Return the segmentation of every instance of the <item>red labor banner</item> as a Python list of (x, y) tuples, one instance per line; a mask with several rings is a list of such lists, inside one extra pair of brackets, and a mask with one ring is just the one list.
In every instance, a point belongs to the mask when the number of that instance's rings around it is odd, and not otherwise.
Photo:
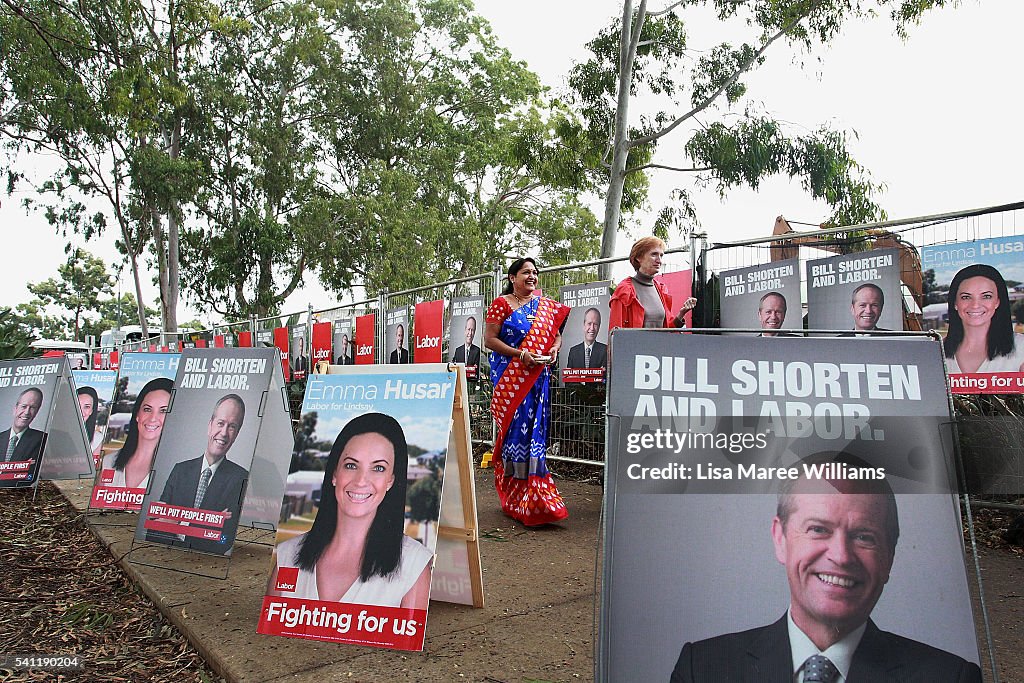
[(356, 349), (355, 364), (374, 364), (375, 330), (375, 314), (371, 314), (356, 317)]
[(252, 333), (248, 331), (243, 331), (238, 334), (238, 347), (252, 347)]
[(289, 356), (289, 332), (287, 327), (278, 327), (273, 330), (274, 345), (279, 349), (283, 371), (285, 378), (291, 378)]
[(312, 327), (312, 367), (315, 368), (320, 361), (326, 361), (332, 364), (333, 351), (332, 347), (333, 341), (333, 323), (331, 321), (314, 323)]
[(215, 335), (213, 339), (214, 348), (225, 348), (225, 339), (224, 335)]
[(435, 363), (442, 362), (441, 345), (441, 340), (443, 324), (443, 312), (444, 302), (440, 300), (416, 303), (414, 317), (415, 347), (413, 359), (415, 363)]
[[(655, 278), (664, 285), (669, 295), (671, 296), (675, 315), (684, 302), (692, 296), (692, 270), (688, 269), (659, 275)], [(692, 311), (686, 313), (684, 317), (687, 327), (692, 326)]]

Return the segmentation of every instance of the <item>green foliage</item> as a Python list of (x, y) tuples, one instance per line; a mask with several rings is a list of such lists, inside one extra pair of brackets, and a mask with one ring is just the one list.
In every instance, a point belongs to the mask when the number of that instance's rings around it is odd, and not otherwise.
[(409, 488), (407, 496), (412, 519), (416, 521), (427, 521), (436, 520), (439, 509), (442, 483), (441, 478), (444, 468), (445, 457), (429, 459), (427, 466), (430, 471), (429, 475), (415, 481)]
[(533, 253), (549, 263), (590, 256), (596, 249), (597, 220), (576, 197), (590, 185), (578, 156), (561, 134), (575, 131), (572, 113), (558, 103), (545, 102), (537, 77), (496, 44), (485, 22), (470, 12), (467, 3), (448, 0), (348, 4), (328, 18), (346, 29), (345, 60), (332, 64), (333, 79), (326, 83), (319, 97), (336, 116), (324, 120), (330, 142), (323, 155), (331, 172), (330, 193), (312, 209), (324, 215), (305, 235), (322, 281), (329, 287), (346, 288), (356, 281), (364, 281), (372, 292), (418, 286), (478, 272), (507, 254)]
[[(577, 132), (577, 140), (587, 146), (591, 162), (600, 149), (603, 163), (589, 167), (594, 175), (604, 175), (612, 198), (621, 186), (621, 204), (610, 203), (605, 217), (605, 241), (613, 241), (620, 224), (619, 211), (628, 213), (644, 205), (647, 191), (646, 172), (658, 167), (687, 174), (692, 188), (710, 184), (723, 196), (738, 185), (757, 188), (764, 179), (783, 174), (798, 180), (808, 194), (829, 204), (833, 212), (827, 224), (843, 225), (882, 219), (885, 215), (875, 200), (882, 189), (847, 152), (848, 134), (823, 127), (810, 134), (793, 134), (785, 124), (765, 115), (755, 114), (744, 75), (764, 64), (772, 44), (789, 44), (806, 53), (830, 43), (850, 20), (888, 12), (901, 35), (927, 10), (947, 4), (944, 0), (692, 0), (671, 4), (672, 10), (662, 13), (658, 7), (635, 9), (632, 0), (624, 0), (624, 13), (632, 16), (630, 33), (624, 33), (621, 15), (587, 44), (592, 57), (574, 67), (569, 78), (573, 104), (578, 106), (585, 124)], [(670, 227), (684, 234), (698, 223), (696, 210), (689, 198), (689, 187), (674, 192), (673, 203), (661, 211), (655, 228), (661, 234)], [(715, 36), (701, 37), (705, 45), (695, 45), (684, 17), (703, 8), (713, 8), (724, 33), (739, 36), (739, 41), (713, 43)], [(625, 127), (615, 128), (616, 110), (640, 94), (658, 101), (658, 109), (627, 121)], [(676, 130), (689, 137), (671, 166), (651, 163), (661, 139)], [(635, 61), (630, 63), (623, 43), (635, 46)], [(619, 92), (619, 75), (626, 71), (627, 92)], [(746, 100), (746, 106), (737, 119), (734, 109)]]
[(0, 360), (26, 358), (31, 356), (31, 349), (30, 344), (33, 339), (31, 334), (26, 328), (19, 316), (14, 313), (10, 307), (0, 307)]
[(1020, 299), (1013, 303), (1011, 307), (1011, 313), (1014, 321), (1019, 324), (1024, 324), (1024, 299)]
[[(81, 249), (74, 249), (65, 263), (58, 267), (57, 278), (49, 278), (43, 282), (27, 284), (27, 288), (34, 297), (29, 303), (18, 305), (18, 310), (24, 318), (26, 324), (46, 337), (77, 341), (84, 341), (83, 324), (96, 320), (96, 312), (99, 307), (101, 295), (110, 294), (112, 287), (112, 278), (108, 275), (104, 262)], [(50, 315), (47, 310), (66, 311), (62, 314)]]

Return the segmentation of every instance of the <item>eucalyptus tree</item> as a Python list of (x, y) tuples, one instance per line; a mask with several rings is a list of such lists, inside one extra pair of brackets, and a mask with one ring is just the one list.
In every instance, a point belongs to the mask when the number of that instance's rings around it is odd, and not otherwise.
[[(619, 18), (587, 44), (594, 56), (573, 68), (569, 83), (587, 124), (580, 134), (602, 153), (602, 172), (606, 186), (601, 256), (612, 256), (622, 219), (622, 210), (631, 211), (646, 200), (647, 174), (657, 170), (683, 174), (690, 179), (672, 194), (674, 202), (660, 211), (656, 227), (662, 234), (670, 224), (685, 232), (696, 224), (697, 214), (691, 194), (695, 185), (713, 186), (721, 195), (738, 186), (757, 188), (765, 178), (782, 173), (796, 179), (812, 197), (826, 201), (832, 209), (828, 224), (845, 225), (881, 218), (885, 214), (875, 201), (880, 188), (848, 151), (849, 134), (823, 126), (802, 135), (769, 114), (751, 98), (745, 78), (786, 45), (810, 54), (831, 42), (851, 19), (889, 13), (901, 35), (929, 9), (947, 4), (945, 0), (669, 0), (652, 10), (646, 0), (624, 0)], [(671, 134), (687, 137), (684, 143), (674, 145), (675, 155), (669, 164), (654, 161), (657, 147)], [(637, 95), (650, 95), (664, 106), (636, 117), (629, 108)], [(713, 36), (688, 30), (695, 14), (711, 11), (716, 19), (696, 25), (715, 29)], [(738, 41), (722, 40), (726, 36), (742, 35)], [(869, 78), (860, 87), (870, 90)]]

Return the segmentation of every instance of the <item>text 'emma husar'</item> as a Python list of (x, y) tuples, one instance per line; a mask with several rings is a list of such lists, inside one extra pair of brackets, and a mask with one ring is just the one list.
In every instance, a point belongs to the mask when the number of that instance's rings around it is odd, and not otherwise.
[(386, 380), (382, 393), (378, 384), (330, 384), (318, 379), (310, 379), (307, 385), (306, 399), (316, 401), (363, 401), (405, 399), (438, 399), (445, 398), (448, 392), (454, 385), (450, 383), (427, 382), (419, 383), (396, 379)]

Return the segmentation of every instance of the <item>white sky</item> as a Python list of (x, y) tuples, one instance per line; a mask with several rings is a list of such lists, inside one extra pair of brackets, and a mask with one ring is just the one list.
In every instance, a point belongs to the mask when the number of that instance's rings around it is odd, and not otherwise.
[[(887, 18), (853, 24), (826, 50), (817, 52), (801, 70), (788, 46), (773, 46), (766, 65), (746, 80), (750, 101), (761, 102), (769, 113), (802, 129), (813, 130), (823, 123), (858, 133), (850, 145), (855, 158), (887, 187), (879, 201), (893, 219), (1004, 203), (1024, 199), (1024, 141), (1020, 121), (1024, 98), (1013, 74), (1020, 72), (1019, 31), (1024, 22), (1024, 3), (1014, 0), (967, 0), (959, 7), (931, 12), (904, 43), (896, 37)], [(586, 58), (585, 44), (621, 10), (618, 0), (476, 0), (477, 10), (490, 21), (499, 40), (518, 59), (524, 60), (556, 94), (564, 90), (567, 73), (576, 61)], [(769, 235), (776, 215), (810, 223), (821, 222), (829, 213), (827, 205), (811, 201), (795, 183), (778, 179), (763, 183), (758, 191), (736, 190), (721, 201), (713, 191), (698, 192), (695, 199), (701, 226), (713, 242)], [(25, 216), (16, 197), (0, 197), (0, 233), (7, 248), (0, 253), (0, 302), (10, 306), (31, 298), (23, 284), (51, 277), (64, 259), (64, 242), (40, 216)], [(307, 286), (285, 302), (284, 313), (331, 306), (337, 300), (308, 276)], [(725, 39), (702, 17), (689, 26), (690, 47), (701, 49)], [(676, 174), (661, 172), (652, 175), (651, 207), (658, 209), (681, 180)], [(114, 230), (83, 246), (112, 265), (119, 260), (113, 248)], [(675, 160), (671, 150), (685, 144), (686, 134), (663, 139), (658, 161), (671, 164)], [(183, 321), (197, 316), (193, 307), (183, 305), (178, 318)], [(633, 240), (620, 236), (618, 250), (624, 254)], [(127, 271), (121, 284), (126, 291), (132, 289)], [(634, 116), (645, 110), (642, 102), (631, 110)], [(156, 299), (156, 289), (149, 286), (149, 299)], [(599, 218), (603, 207), (593, 206)]]

